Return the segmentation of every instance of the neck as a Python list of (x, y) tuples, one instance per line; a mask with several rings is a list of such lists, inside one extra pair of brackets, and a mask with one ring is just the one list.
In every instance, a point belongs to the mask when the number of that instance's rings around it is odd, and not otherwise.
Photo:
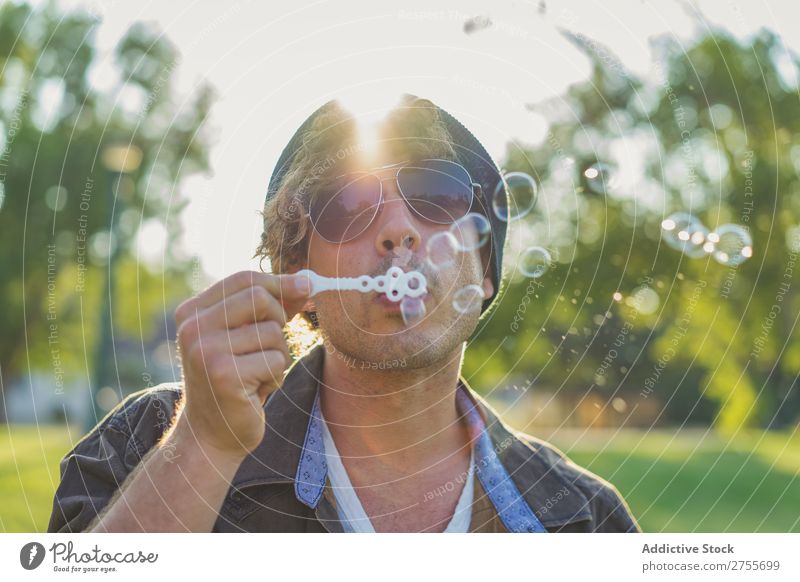
[(323, 368), (320, 407), (345, 465), (369, 464), (381, 467), (387, 473), (413, 474), (437, 464), (449, 464), (469, 453), (469, 436), (457, 410), (455, 397), (463, 353), (463, 345), (449, 357), (427, 368), (415, 369), (397, 368), (389, 370), (364, 369), (326, 352)]

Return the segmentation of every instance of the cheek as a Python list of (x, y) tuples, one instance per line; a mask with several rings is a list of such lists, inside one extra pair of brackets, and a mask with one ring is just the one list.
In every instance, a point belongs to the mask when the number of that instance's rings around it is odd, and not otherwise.
[(318, 274), (331, 277), (342, 277), (359, 275), (367, 271), (361, 263), (364, 257), (368, 256), (366, 250), (355, 245), (348, 244), (344, 245), (336, 245), (319, 240), (309, 243), (308, 267)]
[(462, 285), (473, 284), (481, 284), (484, 276), (483, 269), (483, 264), (481, 256), (477, 250), (474, 250), (468, 255), (463, 262), (459, 279)]
[(327, 265), (330, 265), (332, 261), (335, 261), (336, 251), (336, 247), (320, 239), (316, 236), (312, 236), (309, 241), (308, 248), (308, 253), (307, 260), (308, 268), (320, 274), (328, 274), (323, 272), (323, 268)]
[(440, 272), (437, 281), (438, 291), (436, 301), (436, 319), (449, 319), (457, 315), (453, 310), (453, 303), (459, 291), (470, 285), (484, 286), (484, 277), (482, 273), (481, 261), (477, 251), (462, 255), (463, 259), (452, 271)]

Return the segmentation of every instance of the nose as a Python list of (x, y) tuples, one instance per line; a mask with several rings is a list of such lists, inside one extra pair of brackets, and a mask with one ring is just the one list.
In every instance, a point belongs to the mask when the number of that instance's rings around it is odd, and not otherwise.
[(398, 191), (396, 181), (392, 180), (384, 180), (383, 185), (384, 207), (378, 218), (379, 222), (375, 242), (378, 253), (383, 256), (390, 252), (406, 252), (410, 250), (414, 252), (418, 251), (421, 243), (421, 235), (417, 227), (416, 218)]

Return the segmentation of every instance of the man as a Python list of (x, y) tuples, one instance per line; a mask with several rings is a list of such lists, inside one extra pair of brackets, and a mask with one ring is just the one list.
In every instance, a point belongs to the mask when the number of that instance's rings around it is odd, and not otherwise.
[[(64, 458), (49, 531), (497, 532), (640, 531), (615, 487), (571, 463), (547, 443), (509, 429), (459, 375), (465, 343), (500, 291), (506, 226), (490, 209), (500, 173), (481, 145), (457, 120), (428, 101), (406, 95), (381, 123), (374, 149), (367, 148), (356, 119), (335, 101), (324, 105), (301, 126), (277, 163), (269, 188), (259, 255), (270, 260), (273, 274), (239, 272), (180, 305), (176, 312), (183, 383), (152, 388), (129, 396)], [(328, 291), (310, 296), (310, 285), (301, 268), (332, 277), (379, 276), (394, 265), (426, 276), (425, 316), (410, 319), (384, 292)], [(467, 212), (480, 213), (492, 227), (489, 244), (464, 246), (465, 238), (442, 236), (458, 220), (468, 230)], [(431, 260), (434, 240), (463, 242), (455, 259), (441, 264)], [(454, 308), (454, 296), (470, 285), (479, 290), (477, 309)], [(291, 349), (303, 355), (303, 337), (316, 344), (287, 370)]]

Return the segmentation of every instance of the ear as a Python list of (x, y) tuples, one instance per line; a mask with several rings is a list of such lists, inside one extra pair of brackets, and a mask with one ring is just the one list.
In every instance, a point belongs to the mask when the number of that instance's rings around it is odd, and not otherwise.
[(487, 298), (491, 297), (494, 293), (494, 287), (492, 281), (490, 277), (485, 277), (482, 284), (483, 294), (483, 298)]
[(483, 297), (488, 298), (492, 296), (495, 291), (491, 276), (489, 275), (491, 267), (490, 262), (493, 255), (493, 251), (491, 247), (491, 240), (488, 243), (483, 245), (480, 249), (480, 256), (482, 271), (486, 275), (482, 281)]

